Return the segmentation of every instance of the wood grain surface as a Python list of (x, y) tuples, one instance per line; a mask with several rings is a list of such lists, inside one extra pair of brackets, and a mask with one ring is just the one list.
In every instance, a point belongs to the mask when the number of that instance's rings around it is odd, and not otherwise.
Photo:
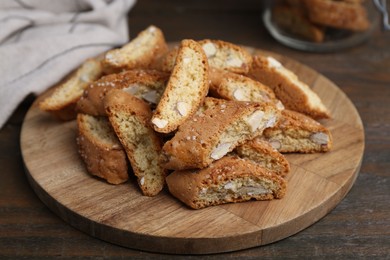
[(184, 38), (197, 39), (212, 38), (248, 45), (282, 54), (309, 66), (329, 78), (344, 92), (356, 107), (364, 125), (365, 135), (365, 144), (364, 155), (360, 172), (352, 188), (340, 203), (322, 219), (300, 232), (278, 242), (243, 250), (203, 256), (162, 254), (124, 247), (98, 239), (74, 228), (55, 214), (39, 199), (27, 180), (21, 153), (20, 140), (21, 127), (26, 114), (35, 99), (34, 95), (27, 96), (0, 131), (0, 259), (16, 258), (39, 259), (55, 258), (74, 259), (174, 259), (343, 259), (388, 259), (390, 254), (390, 194), (389, 190), (390, 170), (390, 33), (383, 31), (378, 27), (366, 43), (333, 53), (313, 53), (294, 50), (276, 42), (269, 34), (262, 23), (261, 14), (263, 10), (261, 4), (268, 1), (246, 0), (183, 1), (173, 0), (140, 0), (129, 13), (129, 33), (132, 37), (152, 23), (162, 28), (168, 41), (177, 41)]
[(199, 210), (191, 210), (171, 196), (167, 190), (152, 198), (141, 195), (134, 179), (125, 184), (114, 186), (90, 176), (87, 172), (78, 154), (75, 140), (76, 134), (76, 122), (60, 122), (38, 109), (36, 101), (27, 113), (22, 129), (21, 138), (21, 148), (29, 182), (40, 199), (53, 211), (68, 223), (92, 236), (120, 245), (132, 248), (157, 252), (181, 254), (201, 254), (233, 251), (267, 244), (280, 240), (296, 233), (314, 223), (324, 216), (340, 202), (351, 188), (358, 174), (364, 150), (364, 131), (360, 117), (352, 103), (340, 89), (324, 76), (309, 68), (287, 57), (254, 49), (248, 48), (254, 55), (258, 52), (273, 55), (294, 72), (317, 92), (331, 112), (332, 119), (320, 121), (332, 131), (335, 146), (331, 152), (312, 154), (287, 154), (292, 169), (287, 178), (288, 188), (286, 196), (280, 200), (228, 204)]

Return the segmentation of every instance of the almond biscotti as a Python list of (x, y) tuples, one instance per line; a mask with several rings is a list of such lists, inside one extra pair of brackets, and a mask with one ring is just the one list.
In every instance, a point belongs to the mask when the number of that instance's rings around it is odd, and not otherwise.
[(245, 74), (249, 71), (252, 61), (252, 56), (243, 48), (239, 46), (229, 42), (218, 40), (204, 39), (206, 40), (199, 41), (199, 43), (202, 47), (208, 59), (210, 67), (216, 68), (222, 70), (227, 70), (236, 73), (241, 74)]
[(283, 66), (279, 61), (272, 57), (258, 55), (254, 57), (251, 70), (249, 74), (253, 79), (257, 80), (270, 87), (274, 92), (277, 98), (282, 102), (286, 109), (294, 110), (307, 115), (315, 119), (328, 118), (330, 117), (330, 113), (316, 93), (306, 84), (298, 79), (297, 75)]
[(153, 64), (153, 68), (161, 71), (171, 73), (175, 65), (177, 54), (178, 54), (179, 46), (176, 45), (171, 49), (163, 56), (157, 61)]
[(97, 116), (105, 116), (106, 114), (103, 102), (105, 95), (106, 97), (107, 92), (114, 88), (116, 89), (120, 89), (146, 101), (152, 104), (157, 104), (165, 88), (167, 82), (169, 78), (169, 74), (155, 70), (133, 69), (135, 70), (122, 71), (124, 72), (104, 76), (100, 79), (90, 85), (84, 92), (82, 96), (77, 103), (76, 110), (79, 112)]
[(278, 124), (274, 127), (266, 129), (261, 137), (263, 139), (268, 141), (277, 150), (282, 153), (290, 153), (294, 152), (303, 153), (326, 152), (332, 149), (332, 137), (331, 133), (327, 128), (311, 118), (295, 111), (284, 110)]
[(215, 162), (208, 167), (200, 170), (193, 170), (175, 171), (168, 176), (166, 180), (170, 193), (188, 206), (194, 209), (201, 209), (209, 206), (253, 200), (270, 200), (283, 198), (286, 192), (286, 181), (281, 177), (274, 173), (270, 172), (258, 165), (248, 160), (227, 156)]
[(208, 62), (203, 50), (197, 42), (192, 40), (183, 40), (180, 46), (174, 67), (164, 92), (155, 110), (151, 121), (156, 132), (169, 133), (176, 130), (178, 126), (182, 124), (185, 120), (194, 114), (202, 103), (208, 92), (209, 87), (208, 78)]
[(321, 26), (317, 24), (312, 23), (307, 16), (306, 10), (301, 6), (289, 6), (285, 4), (283, 5), (277, 5), (273, 8), (272, 13), (272, 18), (279, 27), (292, 34), (297, 35), (307, 40), (319, 43), (324, 41), (325, 35), (325, 29)]
[(128, 165), (125, 152), (110, 124), (106, 117), (96, 117), (79, 113), (77, 117), (78, 134), (77, 139), (78, 151), (84, 162), (90, 174), (105, 179), (108, 183), (115, 184), (119, 184), (128, 181)]
[(265, 128), (274, 126), (278, 120), (280, 112), (276, 107), (272, 105), (249, 102), (219, 100), (216, 104), (209, 105), (203, 112), (202, 110), (182, 124), (172, 139), (165, 143), (162, 150), (161, 163), (165, 168), (179, 170), (195, 168), (205, 168), (214, 161), (220, 159), (237, 146), (261, 134)]
[(284, 108), (283, 104), (276, 98), (274, 92), (268, 87), (258, 81), (252, 79), (248, 77), (238, 74), (226, 71), (215, 69), (210, 69), (210, 83), (209, 92), (211, 96), (228, 100), (248, 101), (273, 104), (280, 109)]
[[(229, 42), (218, 40), (205, 39), (205, 40), (198, 41), (205, 53), (207, 57), (208, 61), (210, 67), (215, 68), (221, 70), (225, 70), (240, 74), (245, 74), (249, 71), (251, 64), (252, 60), (252, 56), (242, 47)], [(178, 52), (178, 48), (173, 48), (162, 58), (158, 64), (157, 69), (168, 72), (172, 71)]]
[(157, 27), (152, 25), (139, 33), (135, 38), (121, 48), (108, 51), (103, 60), (104, 69), (107, 74), (137, 68), (149, 68), (153, 62), (157, 60), (167, 52), (168, 48), (162, 31)]
[(77, 115), (75, 111), (76, 104), (89, 84), (101, 77), (103, 72), (101, 63), (99, 59), (88, 59), (73, 73), (61, 84), (47, 97), (42, 101), (39, 104), (40, 109), (51, 113), (58, 118), (62, 120), (68, 120), (75, 119)]
[(161, 150), (161, 141), (150, 125), (150, 121), (152, 113), (148, 104), (142, 100), (137, 98), (132, 95), (117, 89), (112, 89), (106, 96), (104, 100), (105, 108), (109, 119), (116, 133), (126, 152), (131, 164), (133, 171), (137, 178), (138, 184), (145, 196), (155, 196), (163, 189), (167, 172), (159, 165), (158, 161)]
[(304, 0), (305, 6), (310, 20), (314, 23), (332, 27), (341, 29), (345, 29), (355, 31), (363, 31), (368, 29), (370, 25), (365, 8), (359, 2), (343, 1), (319, 0)]
[(247, 159), (252, 161), (260, 165), (269, 171), (274, 172), (279, 176), (284, 177), (288, 174), (290, 170), (290, 166), (288, 161), (282, 154), (272, 147), (272, 146), (269, 142), (256, 138), (236, 147), (234, 151), (239, 157)]

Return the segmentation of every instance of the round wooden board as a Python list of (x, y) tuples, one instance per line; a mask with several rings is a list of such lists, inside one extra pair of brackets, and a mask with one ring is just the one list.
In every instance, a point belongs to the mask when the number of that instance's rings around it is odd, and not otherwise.
[(339, 203), (351, 188), (358, 174), (364, 151), (364, 129), (360, 118), (353, 104), (341, 90), (325, 77), (313, 70), (291, 59), (273, 53), (247, 48), (252, 53), (266, 53), (275, 57), (292, 70), (316, 92), (331, 111), (332, 119), (320, 121), (333, 133), (334, 148), (331, 152), (311, 154), (291, 154), (286, 156), (291, 165), (291, 171), (287, 178), (288, 186), (287, 194), (283, 199), (270, 201), (253, 201), (242, 203), (221, 205), (198, 210), (190, 209), (173, 197), (165, 190), (155, 197), (142, 196), (134, 179), (122, 185), (111, 185), (89, 175), (77, 152), (75, 121), (65, 122), (56, 121), (50, 115), (39, 110), (37, 104), (42, 97), (38, 98), (26, 115), (21, 134), (21, 147), (29, 181), (33, 189), (46, 205), (68, 223), (90, 235), (112, 243), (136, 249), (165, 253), (190, 254), (201, 254), (233, 251), (267, 244), (290, 236), (311, 225), (324, 216)]

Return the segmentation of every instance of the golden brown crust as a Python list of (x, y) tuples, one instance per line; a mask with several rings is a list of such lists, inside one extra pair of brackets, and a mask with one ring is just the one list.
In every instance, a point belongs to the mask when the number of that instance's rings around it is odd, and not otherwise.
[(152, 117), (152, 121), (155, 131), (162, 133), (169, 133), (176, 130), (178, 126), (194, 114), (202, 103), (208, 92), (209, 85), (208, 82), (208, 62), (203, 50), (197, 42), (192, 40), (183, 40), (180, 46), (174, 67), (164, 92)]
[[(202, 46), (207, 58), (210, 68), (213, 68), (221, 70), (225, 70), (236, 73), (240, 74), (244, 74), (248, 73), (252, 60), (252, 56), (242, 47), (229, 42), (218, 40), (205, 39), (197, 42)], [(176, 59), (178, 51), (178, 47), (173, 47), (157, 64), (157, 68), (163, 71), (169, 72), (173, 69)]]
[(39, 104), (39, 108), (52, 114), (57, 118), (61, 120), (71, 120), (76, 118), (77, 114), (75, 110), (76, 104), (82, 95), (84, 90), (93, 82), (99, 78), (100, 78), (103, 72), (101, 62), (98, 58), (96, 59), (88, 59), (76, 70), (63, 80), (64, 81), (54, 88), (54, 90), (43, 100)]
[[(104, 98), (109, 90), (114, 89), (122, 89), (129, 92), (133, 91), (133, 95), (140, 97), (145, 96), (149, 88), (149, 92), (154, 91), (156, 95), (157, 102), (165, 88), (165, 85), (169, 77), (169, 74), (155, 70), (133, 69), (135, 70), (130, 70), (119, 73), (107, 75), (93, 83), (84, 91), (83, 95), (77, 103), (76, 110), (79, 112), (97, 116), (102, 116), (106, 115), (105, 109), (103, 103)], [(146, 91), (138, 91), (139, 93), (134, 89), (144, 90)]]
[(283, 105), (275, 96), (274, 92), (270, 88), (263, 84), (258, 81), (252, 79), (243, 75), (238, 74), (227, 71), (220, 70), (213, 68), (210, 71), (210, 88), (209, 92), (211, 96), (228, 100), (247, 101), (273, 104), (281, 109), (282, 109)]
[(108, 183), (115, 184), (119, 184), (128, 181), (128, 166), (125, 152), (106, 118), (102, 117), (95, 117), (79, 113), (77, 116), (77, 123), (78, 129), (77, 144), (79, 149), (79, 153), (86, 165), (88, 172), (92, 175), (105, 179)]
[(289, 173), (290, 167), (289, 163), (285, 157), (275, 149), (271, 145), (269, 142), (259, 139), (255, 138), (255, 139), (249, 141), (237, 147), (234, 151), (239, 157), (247, 159), (252, 161), (260, 165), (264, 168), (279, 175), (279, 176), (284, 177)]
[(283, 110), (281, 118), (276, 126), (271, 128), (266, 129), (261, 137), (270, 142), (272, 146), (280, 152), (285, 153), (289, 153), (294, 152), (303, 153), (326, 152), (332, 149), (332, 137), (331, 133), (327, 128), (311, 118), (295, 111)]
[(104, 102), (105, 108), (109, 119), (116, 133), (126, 152), (134, 173), (137, 177), (138, 183), (144, 195), (149, 196), (155, 196), (163, 189), (165, 182), (166, 170), (161, 167), (158, 163), (158, 158), (161, 151), (161, 140), (153, 130), (150, 124), (150, 120), (152, 113), (147, 103), (121, 90), (113, 89), (107, 93)]
[(276, 5), (272, 11), (272, 18), (276, 23), (280, 27), (285, 30), (295, 35), (297, 35), (307, 40), (315, 42), (323, 42), (325, 33), (324, 32), (324, 28), (318, 25), (314, 24), (309, 20), (305, 11), (302, 6), (296, 5), (292, 6), (284, 5)]
[(269, 200), (277, 198), (282, 198), (285, 194), (287, 185), (285, 180), (274, 173), (268, 171), (250, 161), (235, 157), (227, 156), (215, 162), (207, 168), (200, 170), (193, 170), (175, 171), (167, 177), (167, 184), (171, 194), (193, 209), (198, 209), (214, 205), (218, 205), (226, 203), (233, 203), (247, 201), (252, 199), (261, 200)]
[(242, 47), (226, 41), (218, 40), (205, 39), (198, 42), (202, 47), (208, 59), (210, 67), (217, 68), (217, 69), (226, 70), (237, 73), (241, 74), (245, 74), (249, 71), (252, 60), (252, 56)]
[(346, 29), (356, 31), (363, 31), (368, 29), (370, 25), (365, 8), (359, 3), (348, 2), (342, 1), (318, 0), (304, 0), (305, 4), (310, 20), (315, 23), (323, 25), (337, 28), (342, 29)]
[(294, 110), (307, 115), (315, 119), (328, 118), (330, 117), (329, 112), (317, 94), (307, 86), (304, 82), (300, 81), (295, 73), (287, 69), (274, 58), (257, 55), (254, 58), (249, 76), (254, 79), (259, 81), (268, 86), (273, 90), (277, 98), (281, 100), (286, 109)]
[(154, 68), (161, 71), (171, 73), (175, 65), (177, 55), (179, 50), (179, 46), (174, 46), (173, 48), (169, 50), (169, 51), (153, 64)]
[(181, 125), (173, 138), (164, 144), (161, 164), (166, 168), (179, 170), (186, 169), (207, 167), (213, 161), (221, 158), (237, 146), (254, 137), (261, 134), (264, 128), (275, 124), (278, 119), (280, 113), (274, 106), (251, 102), (246, 102), (219, 100), (216, 102), (209, 101), (204, 102), (216, 105), (210, 105), (203, 111), (198, 113)]
[(139, 33), (135, 38), (125, 45), (118, 49), (114, 49), (107, 52), (103, 61), (104, 69), (107, 74), (110, 74), (126, 70), (137, 68), (150, 68), (152, 64), (167, 52), (168, 48), (162, 31), (157, 27), (152, 25)]

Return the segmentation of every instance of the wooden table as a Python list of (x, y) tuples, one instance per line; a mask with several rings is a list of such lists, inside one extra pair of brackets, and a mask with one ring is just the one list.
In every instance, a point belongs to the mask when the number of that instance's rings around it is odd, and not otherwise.
[[(288, 238), (265, 246), (229, 253), (206, 256), (210, 258), (241, 257), (262, 258), (307, 258), (318, 257), (343, 259), (348, 258), (386, 258), (390, 256), (390, 107), (390, 32), (384, 33), (378, 28), (368, 42), (341, 52), (325, 54), (307, 53), (290, 49), (277, 43), (266, 31), (262, 23), (260, 1), (243, 0), (239, 1), (162, 1), (140, 0), (129, 14), (130, 32), (132, 36), (150, 24), (155, 24), (163, 30), (168, 41), (178, 41), (184, 38), (200, 39), (205, 38), (215, 38), (267, 50), (285, 55), (313, 68), (334, 82), (347, 94), (359, 112), (365, 127), (366, 148), (359, 176), (351, 190), (338, 206), (322, 219), (308, 228)], [(9, 256), (30, 257), (90, 257), (185, 258), (181, 256), (162, 255), (125, 248), (105, 242), (87, 235), (73, 228), (50, 211), (37, 197), (27, 182), (20, 150), (20, 131), (24, 116), (35, 98), (30, 95), (18, 108), (0, 132), (0, 257)]]

